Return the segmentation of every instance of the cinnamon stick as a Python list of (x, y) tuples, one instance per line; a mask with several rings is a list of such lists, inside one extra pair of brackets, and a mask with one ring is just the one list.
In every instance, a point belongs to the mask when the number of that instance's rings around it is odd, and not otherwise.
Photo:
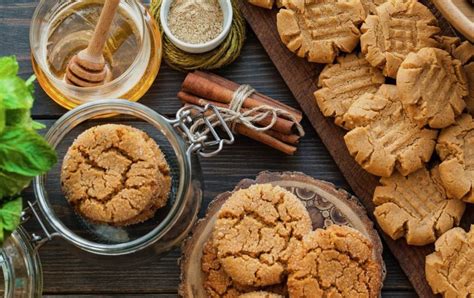
[[(293, 114), (298, 122), (301, 122), (303, 116), (302, 112), (283, 103), (258, 92), (256, 92), (250, 96), (250, 97), (260, 101), (267, 105), (285, 110)], [(239, 84), (229, 80), (225, 78), (212, 73), (205, 72), (199, 71), (195, 71), (194, 73), (199, 76), (206, 78), (209, 80), (227, 88), (235, 92), (240, 86)]]
[[(203, 72), (198, 72), (194, 73), (189, 73), (186, 77), (182, 85), (182, 90), (200, 97), (223, 103), (228, 104), (232, 101), (233, 95), (235, 90), (232, 90), (225, 87), (214, 81), (202, 76)], [(270, 103), (268, 99), (260, 100), (250, 97), (243, 102), (243, 107), (249, 109), (263, 105), (267, 105), (275, 107), (282, 108), (281, 103), (274, 101)], [(289, 110), (287, 107), (283, 108), (294, 116), (298, 122), (302, 119), (302, 115), (300, 113), (296, 113), (293, 109)]]
[[(258, 132), (246, 127), (245, 125), (239, 124), (235, 124), (235, 131), (240, 134), (248, 137), (264, 144), (282, 152), (288, 155), (292, 155), (296, 152), (297, 148), (294, 146), (285, 143), (268, 134), (264, 132)], [(204, 116), (208, 116), (212, 114), (212, 111), (207, 111)], [(184, 104), (187, 105), (189, 104)]]
[[(207, 100), (191, 94), (184, 91), (180, 91), (177, 96), (183, 102), (192, 104), (204, 107), (207, 104), (211, 104), (223, 108), (227, 108), (230, 106), (224, 103)], [(288, 120), (281, 118), (277, 118), (277, 119), (272, 129), (278, 132), (282, 135), (292, 135), (294, 123)], [(272, 120), (272, 116), (269, 116), (256, 123), (262, 126), (266, 126), (270, 124)], [(243, 112), (247, 111), (250, 109), (242, 108)]]

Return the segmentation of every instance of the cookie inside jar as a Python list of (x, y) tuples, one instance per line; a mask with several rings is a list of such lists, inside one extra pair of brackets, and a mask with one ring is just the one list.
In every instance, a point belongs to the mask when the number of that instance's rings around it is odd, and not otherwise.
[(186, 142), (172, 126), (172, 121), (141, 104), (117, 99), (93, 102), (82, 105), (61, 117), (50, 129), (45, 137), (58, 153), (59, 163), (49, 172), (35, 179), (34, 186), (37, 203), (48, 238), (57, 237), (63, 238), (68, 247), (85, 258), (89, 258), (115, 268), (143, 262), (153, 257), (159, 257), (179, 245), (189, 232), (195, 221), (202, 201), (202, 185), (200, 167), (196, 156), (189, 154)]

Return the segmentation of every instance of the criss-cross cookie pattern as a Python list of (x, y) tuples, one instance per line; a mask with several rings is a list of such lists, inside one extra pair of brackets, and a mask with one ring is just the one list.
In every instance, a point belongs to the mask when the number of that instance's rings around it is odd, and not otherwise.
[(471, 226), (471, 230), (467, 233), (461, 228), (456, 228), (449, 231), (442, 236), (436, 241), (435, 252), (427, 256), (426, 261), (426, 277), (435, 294), (441, 294), (445, 297), (471, 297), (474, 293), (474, 271), (472, 268), (472, 260), (474, 257), (474, 226)]
[(463, 200), (467, 202), (474, 203), (474, 121), (471, 115), (467, 114), (463, 114), (457, 119), (455, 124), (443, 130), (441, 133), (436, 147), (438, 154), (443, 162), (440, 165), (440, 172), (442, 181), (447, 191), (449, 197)]
[(363, 168), (374, 175), (385, 177), (389, 177), (395, 169), (404, 175), (408, 175), (422, 167), (430, 160), (436, 143), (437, 132), (420, 126), (407, 117), (402, 107), (396, 86), (392, 85), (382, 85), (375, 95), (366, 93), (358, 98), (344, 116), (343, 120), (346, 125), (354, 128), (345, 135), (344, 139), (350, 153)]
[(408, 0), (404, 1), (389, 1), (377, 7), (374, 15), (369, 15), (362, 26), (361, 48), (367, 59), (373, 66), (382, 68), (385, 76), (395, 78), (400, 65), (408, 54), (408, 53), (415, 52), (424, 47), (433, 47), (438, 46), (438, 42), (433, 38), (440, 30), (437, 26), (437, 21), (427, 7), (415, 0)]
[(318, 105), (322, 113), (328, 117), (334, 117), (336, 124), (348, 129), (353, 128), (343, 121), (343, 117), (349, 108), (358, 97), (366, 93), (375, 93), (382, 84), (384, 83), (385, 79), (381, 71), (377, 68), (372, 67), (362, 55), (351, 54), (346, 56), (338, 56), (337, 63), (328, 65), (324, 69), (320, 74), (318, 84), (321, 88), (314, 93)]
[(405, 237), (409, 245), (425, 245), (433, 242), (441, 235), (450, 229), (454, 226), (458, 225), (465, 209), (465, 203), (459, 200), (449, 200), (441, 184), (438, 167), (436, 167), (430, 171), (424, 168), (406, 177), (397, 173), (388, 178), (383, 178), (380, 180), (381, 186), (377, 187), (374, 194), (373, 201), (376, 206), (374, 214), (379, 224), (386, 234), (395, 239)]
[(290, 0), (285, 3), (286, 9), (281, 9), (277, 16), (277, 26), (281, 39), (289, 49), (300, 57), (307, 58), (309, 62), (327, 63), (331, 63), (340, 51), (345, 52), (351, 52), (357, 45), (359, 40), (360, 32), (357, 26), (365, 19), (366, 15), (364, 8), (360, 2), (352, 0), (350, 1), (330, 0), (326, 1), (318, 0), (311, 0), (306, 2), (293, 0)]
[(468, 94), (468, 90), (465, 73), (459, 60), (452, 58), (449, 53), (443, 50), (435, 48), (424, 48), (415, 53), (410, 53), (401, 65), (397, 75), (397, 86), (400, 92), (402, 102), (408, 115), (413, 119), (423, 125), (428, 125), (433, 128), (444, 128), (454, 123), (457, 116), (462, 112), (466, 105), (463, 98)]

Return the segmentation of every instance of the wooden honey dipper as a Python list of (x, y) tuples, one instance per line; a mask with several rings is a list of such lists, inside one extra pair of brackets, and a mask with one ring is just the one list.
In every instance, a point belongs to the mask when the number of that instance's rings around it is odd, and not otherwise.
[(99, 20), (87, 48), (76, 54), (70, 61), (67, 67), (65, 78), (65, 81), (70, 84), (82, 87), (90, 87), (102, 85), (112, 79), (112, 73), (106, 63), (103, 53), (104, 48), (112, 22), (118, 8), (120, 0), (105, 0), (105, 3), (100, 15)]

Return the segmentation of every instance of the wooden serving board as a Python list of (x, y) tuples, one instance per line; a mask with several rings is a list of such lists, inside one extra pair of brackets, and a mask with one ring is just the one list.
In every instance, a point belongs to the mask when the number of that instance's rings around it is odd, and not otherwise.
[[(333, 119), (324, 117), (320, 112), (313, 96), (313, 92), (317, 90), (317, 77), (325, 65), (311, 63), (291, 53), (281, 41), (276, 28), (276, 9), (270, 11), (250, 5), (245, 0), (241, 0), (241, 9), (244, 16), (250, 25), (301, 107), (325, 145), (352, 189), (372, 217), (374, 206), (371, 199), (375, 188), (378, 184), (378, 178), (368, 173), (360, 167), (350, 155), (345, 145), (343, 138), (345, 132), (333, 123)], [(379, 229), (389, 248), (397, 259), (420, 297), (435, 297), (426, 281), (424, 272), (425, 256), (433, 251), (433, 245), (422, 247), (415, 247), (407, 245), (404, 239), (394, 241)], [(444, 35), (455, 36), (455, 32), (429, 0), (420, 1), (429, 7), (435, 15)], [(469, 206), (463, 218), (463, 226), (467, 226), (474, 222), (474, 208)]]
[(345, 191), (337, 188), (331, 183), (315, 179), (299, 172), (261, 172), (255, 180), (245, 179), (240, 181), (233, 191), (220, 194), (209, 204), (205, 217), (199, 220), (194, 227), (190, 237), (182, 244), (182, 256), (180, 260), (181, 274), (181, 283), (179, 289), (180, 296), (187, 298), (208, 296), (203, 286), (205, 277), (201, 269), (201, 260), (205, 243), (210, 239), (217, 217), (218, 212), (227, 199), (237, 190), (247, 188), (254, 184), (264, 184), (268, 183), (282, 187), (292, 193), (303, 203), (311, 217), (313, 229), (325, 228), (333, 224), (349, 226), (364, 234), (370, 240), (374, 247), (374, 261), (378, 263), (383, 267), (382, 280), (385, 280), (385, 265), (382, 258), (382, 244), (378, 234), (374, 229), (372, 221), (367, 217), (366, 210), (362, 207), (357, 199)]

